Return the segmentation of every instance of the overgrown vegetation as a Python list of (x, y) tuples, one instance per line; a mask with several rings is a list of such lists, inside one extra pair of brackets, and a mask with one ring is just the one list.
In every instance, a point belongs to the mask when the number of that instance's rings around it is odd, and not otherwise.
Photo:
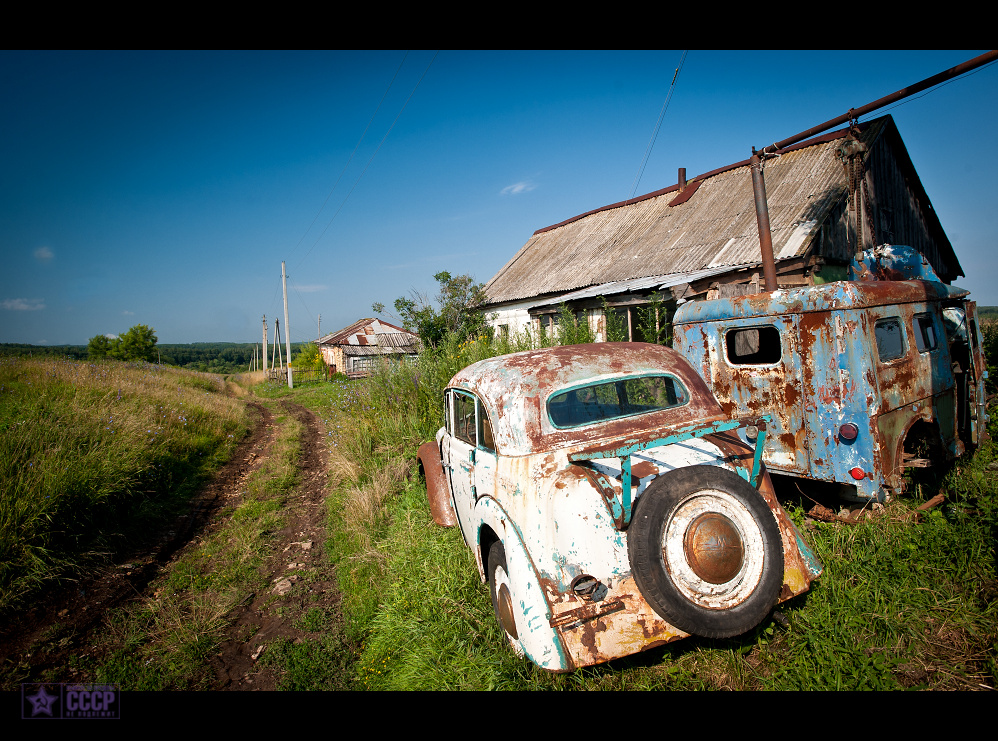
[(223, 379), (142, 363), (102, 363), (0, 358), (0, 613), (8, 613), (41, 588), (105, 559), (147, 533), (161, 518), (178, 511), (195, 486), (227, 456), (227, 449), (247, 431), (246, 411), (242, 403), (222, 395)]
[[(398, 297), (393, 304), (404, 329), (417, 333), (426, 347), (435, 348), (449, 335), (457, 335), (460, 340), (490, 334), (484, 315), (476, 308), (485, 301), (484, 284), (477, 284), (470, 275), (452, 276), (448, 271), (442, 271), (433, 276), (439, 285), (436, 307), (425, 294), (415, 293), (410, 297)], [(372, 309), (377, 313), (384, 313), (384, 303), (374, 303)]]
[(260, 568), (269, 554), (273, 534), (284, 526), (282, 505), (299, 480), (302, 427), (294, 418), (279, 416), (274, 423), (280, 430), (270, 457), (246, 482), (237, 508), (222, 513), (224, 525), (185, 549), (181, 557), (151, 587), (151, 592), (111, 616), (101, 650), (105, 656), (92, 671), (97, 682), (118, 684), (131, 690), (212, 689), (216, 680), (210, 662), (229, 623), (227, 617), (236, 606), (268, 586)]
[(370, 380), (339, 383), (311, 396), (307, 403), (326, 416), (336, 484), (329, 498), (330, 553), (336, 561), (350, 634), (364, 644), (354, 674), (360, 686), (371, 689), (808, 689), (993, 688), (998, 680), (995, 545), (998, 528), (998, 456), (993, 442), (985, 444), (972, 459), (962, 459), (940, 482), (947, 504), (924, 515), (914, 513), (922, 499), (905, 496), (856, 524), (812, 522), (805, 515), (808, 500), (791, 495), (784, 504), (825, 565), (825, 572), (808, 593), (782, 606), (779, 619), (765, 622), (749, 634), (728, 640), (689, 639), (617, 661), (563, 675), (548, 674), (513, 654), (498, 631), (486, 588), (479, 581), (473, 557), (456, 529), (433, 525), (422, 482), (413, 475), (417, 445), (432, 438), (442, 422), (441, 392), (454, 372), (478, 359), (550, 343), (550, 338), (523, 336), (470, 339), (449, 335), (414, 365), (385, 365)]

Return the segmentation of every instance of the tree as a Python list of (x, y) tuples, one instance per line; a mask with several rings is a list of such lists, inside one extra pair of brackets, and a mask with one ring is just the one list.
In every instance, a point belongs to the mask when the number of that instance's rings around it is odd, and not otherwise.
[(110, 354), (112, 345), (110, 339), (105, 335), (98, 335), (93, 337), (89, 340), (87, 349), (88, 353), (88, 359), (93, 360), (98, 360), (106, 358)]
[[(414, 292), (411, 298), (401, 297), (395, 300), (394, 304), (397, 314), (405, 329), (417, 333), (426, 346), (436, 347), (448, 333), (455, 333), (463, 338), (480, 336), (489, 332), (487, 321), (480, 308), (487, 298), (484, 291), (484, 284), (477, 284), (470, 275), (453, 276), (446, 270), (433, 275), (440, 287), (437, 299), (438, 308), (433, 305), (425, 295)], [(376, 303), (371, 306), (377, 314), (384, 312), (384, 304)]]
[(132, 327), (116, 341), (113, 350), (114, 355), (123, 360), (144, 360), (150, 362), (155, 362), (157, 357), (155, 347), (158, 340), (153, 328), (140, 324)]
[(125, 361), (142, 360), (150, 362), (156, 361), (157, 357), (155, 346), (158, 340), (155, 334), (155, 330), (145, 325), (140, 324), (132, 327), (125, 333), (112, 341), (104, 335), (98, 335), (90, 339), (88, 345), (88, 358), (93, 359), (101, 359), (109, 357)]

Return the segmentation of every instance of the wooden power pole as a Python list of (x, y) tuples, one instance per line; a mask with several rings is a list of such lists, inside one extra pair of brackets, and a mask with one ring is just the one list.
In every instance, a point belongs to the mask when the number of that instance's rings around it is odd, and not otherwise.
[(262, 368), (265, 372), (267, 369), (267, 346), (268, 338), (267, 333), (268, 329), (265, 315), (263, 315), (263, 332), (262, 355), (263, 359)]
[(284, 297), (285, 336), (285, 341), (287, 353), (287, 377), (289, 389), (293, 389), (292, 370), (290, 364), (291, 355), (290, 342), (290, 335), (288, 311), (286, 283), (285, 261), (282, 261), (282, 281)]

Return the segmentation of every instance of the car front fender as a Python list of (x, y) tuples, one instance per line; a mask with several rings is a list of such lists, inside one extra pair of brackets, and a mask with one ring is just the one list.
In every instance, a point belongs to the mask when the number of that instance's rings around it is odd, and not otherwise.
[(447, 476), (443, 468), (438, 442), (431, 441), (423, 444), (418, 450), (418, 458), (425, 477), (428, 501), (434, 521), (440, 526), (453, 526), (457, 524), (457, 517), (451, 502), (451, 494)]

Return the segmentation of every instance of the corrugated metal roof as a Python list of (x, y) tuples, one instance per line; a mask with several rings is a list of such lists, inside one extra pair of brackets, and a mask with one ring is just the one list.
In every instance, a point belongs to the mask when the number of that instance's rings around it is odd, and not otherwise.
[(684, 273), (676, 273), (668, 275), (652, 276), (600, 284), (531, 304), (528, 308), (541, 307), (589, 298), (612, 295), (655, 288), (659, 290), (691, 282), (730, 271), (733, 267), (725, 265), (721, 267), (713, 267), (701, 270)]
[[(728, 268), (762, 262), (750, 171), (747, 160), (691, 179), (687, 187), (699, 180), (699, 188), (689, 200), (674, 206), (669, 205), (679, 195), (677, 186), (599, 209), (536, 232), (484, 288), (492, 304), (519, 300), (642, 278), (651, 278), (717, 268)], [(846, 174), (836, 151), (846, 128), (791, 147), (765, 162), (765, 179), (774, 254), (778, 260), (802, 255), (819, 224), (847, 190)], [(884, 118), (862, 125), (874, 133)]]
[[(408, 347), (414, 343), (419, 344), (419, 336), (378, 318), (364, 318), (342, 329), (322, 337), (317, 342), (321, 345), (379, 345), (386, 344), (392, 347)], [(369, 327), (372, 331), (370, 333), (366, 331)]]

